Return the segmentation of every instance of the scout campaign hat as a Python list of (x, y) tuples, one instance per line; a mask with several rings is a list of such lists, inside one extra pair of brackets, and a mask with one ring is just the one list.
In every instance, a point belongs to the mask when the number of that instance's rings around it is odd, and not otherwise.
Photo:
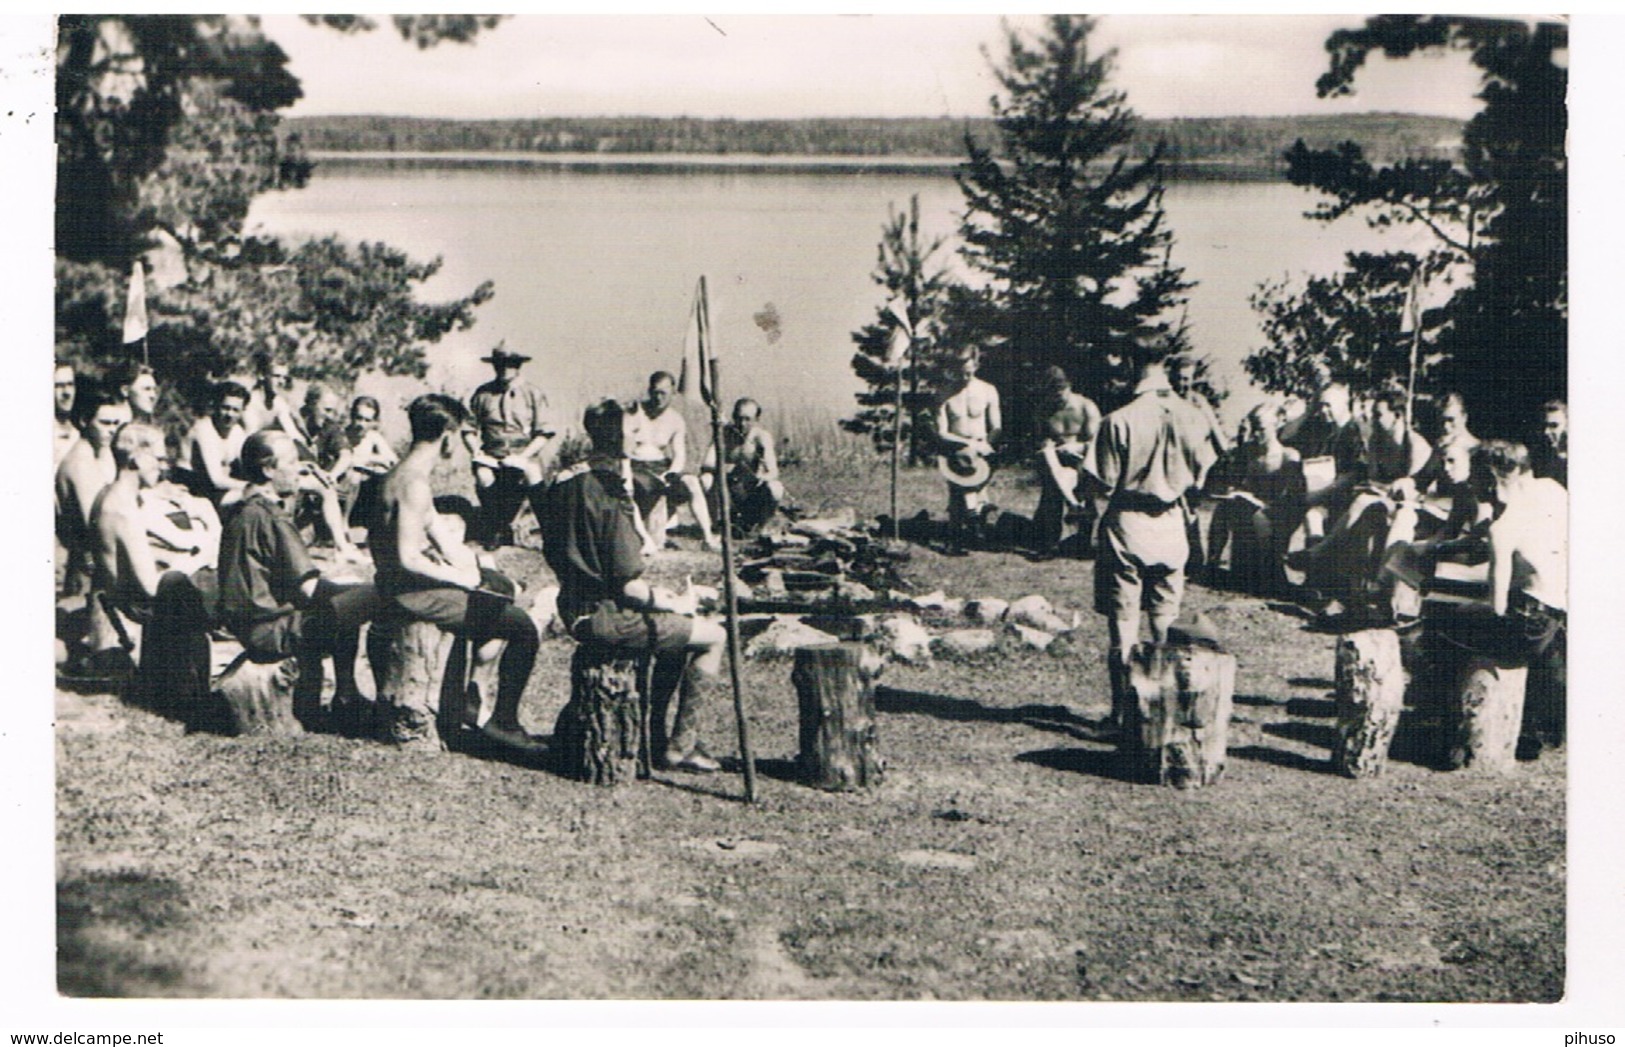
[(505, 349), (505, 343), (500, 343), (491, 352), (489, 356), (481, 358), (482, 361), (493, 365), (521, 365), (531, 360), (531, 357)]
[(952, 485), (969, 489), (976, 489), (986, 485), (991, 475), (991, 467), (984, 457), (966, 452), (938, 456), (938, 469), (946, 481)]

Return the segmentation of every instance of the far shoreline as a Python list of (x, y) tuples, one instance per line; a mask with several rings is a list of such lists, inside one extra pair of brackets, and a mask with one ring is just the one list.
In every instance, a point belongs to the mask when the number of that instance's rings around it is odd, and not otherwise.
[[(433, 168), (457, 169), (502, 166), (514, 168), (573, 169), (613, 172), (673, 173), (722, 170), (745, 173), (919, 173), (951, 176), (964, 162), (963, 158), (871, 155), (829, 155), (570, 152), (310, 150), (308, 157), (319, 165), (368, 167), (388, 169)], [(1282, 171), (1255, 164), (1222, 161), (1164, 162), (1165, 181), (1275, 181), (1283, 179)]]

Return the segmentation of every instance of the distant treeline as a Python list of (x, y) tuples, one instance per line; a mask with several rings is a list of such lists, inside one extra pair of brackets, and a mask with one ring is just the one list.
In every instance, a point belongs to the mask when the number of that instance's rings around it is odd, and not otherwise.
[[(385, 116), (320, 116), (287, 119), (282, 133), (296, 136), (309, 151), (425, 153), (454, 152), (644, 154), (681, 154), (719, 156), (961, 157), (967, 133), (987, 144), (995, 140), (991, 119), (915, 118), (825, 118), (765, 120), (635, 117), (569, 117), (473, 121)], [(1143, 151), (1164, 140), (1168, 162), (1175, 166), (1224, 167), (1266, 172), (1280, 170), (1282, 153), (1301, 137), (1311, 148), (1326, 148), (1347, 140), (1361, 144), (1371, 162), (1386, 163), (1408, 156), (1454, 157), (1459, 150), (1463, 122), (1449, 118), (1403, 114), (1359, 114), (1331, 116), (1192, 118), (1142, 120), (1135, 140)]]

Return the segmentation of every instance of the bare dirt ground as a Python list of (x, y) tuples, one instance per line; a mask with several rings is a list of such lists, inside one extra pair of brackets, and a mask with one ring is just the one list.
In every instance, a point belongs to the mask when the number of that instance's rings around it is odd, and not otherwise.
[[(1565, 756), (1557, 751), (1501, 777), (1437, 771), (1419, 757), (1426, 738), (1413, 723), (1381, 778), (1356, 783), (1329, 773), (1333, 641), (1275, 605), (1192, 586), (1189, 602), (1214, 619), (1240, 664), (1227, 774), (1215, 787), (1190, 793), (1123, 780), (1095, 728), (1107, 709), (1103, 623), (1090, 612), (1090, 564), (985, 552), (951, 560), (920, 548), (907, 569), (912, 587), (964, 596), (1045, 594), (1063, 613), (1085, 612), (1077, 637), (1042, 653), (1003, 647), (974, 661), (887, 669), (878, 698), (887, 781), (865, 795), (826, 794), (795, 783), (796, 711), (788, 661), (746, 662), (743, 683), (760, 771), (760, 803), (743, 805), (739, 776), (671, 774), (605, 791), (497, 757), (416, 754), (336, 736), (241, 740), (197, 733), (105, 694), (57, 693), (58, 989), (70, 996), (1251, 1001), (1554, 1001), (1564, 994)], [(792, 489), (811, 510), (847, 503), (869, 514), (886, 505), (884, 470), (866, 466), (792, 472)], [(546, 733), (567, 696), (569, 641), (546, 640), (522, 713), (529, 728)], [(658, 577), (713, 579), (717, 558), (689, 550), (661, 557)], [(736, 753), (731, 705), (722, 691), (708, 714), (707, 745), (723, 757)], [(503, 564), (533, 586), (550, 581), (537, 553), (505, 549)], [(903, 505), (939, 507), (940, 485), (925, 472), (908, 474)], [(997, 497), (1030, 512), (1032, 491), (1002, 478)]]

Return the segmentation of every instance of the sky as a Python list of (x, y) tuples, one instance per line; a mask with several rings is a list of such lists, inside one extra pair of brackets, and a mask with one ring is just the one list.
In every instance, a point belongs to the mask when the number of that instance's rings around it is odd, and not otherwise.
[[(263, 27), (287, 52), (306, 95), (287, 115), (379, 114), (469, 118), (630, 115), (766, 118), (818, 116), (981, 116), (997, 87), (981, 49), (999, 53), (1003, 39), (998, 15), (901, 14), (788, 16), (720, 13), (659, 15), (518, 15), (470, 45), (445, 44), (421, 53), (389, 29), (349, 36), (304, 24), (294, 15), (265, 15)], [(1357, 26), (1363, 15), (1107, 15), (1101, 16), (1090, 45), (1117, 50), (1115, 86), (1127, 92), (1130, 106), (1143, 117), (1251, 115), (1399, 111), (1469, 118), (1476, 109), (1477, 74), (1460, 55), (1428, 55), (1395, 62), (1375, 57), (1360, 74), (1354, 98), (1317, 100), (1313, 83), (1326, 67), (1324, 40), (1336, 28)], [(1033, 28), (1041, 17), (1018, 13), (1010, 24)]]

